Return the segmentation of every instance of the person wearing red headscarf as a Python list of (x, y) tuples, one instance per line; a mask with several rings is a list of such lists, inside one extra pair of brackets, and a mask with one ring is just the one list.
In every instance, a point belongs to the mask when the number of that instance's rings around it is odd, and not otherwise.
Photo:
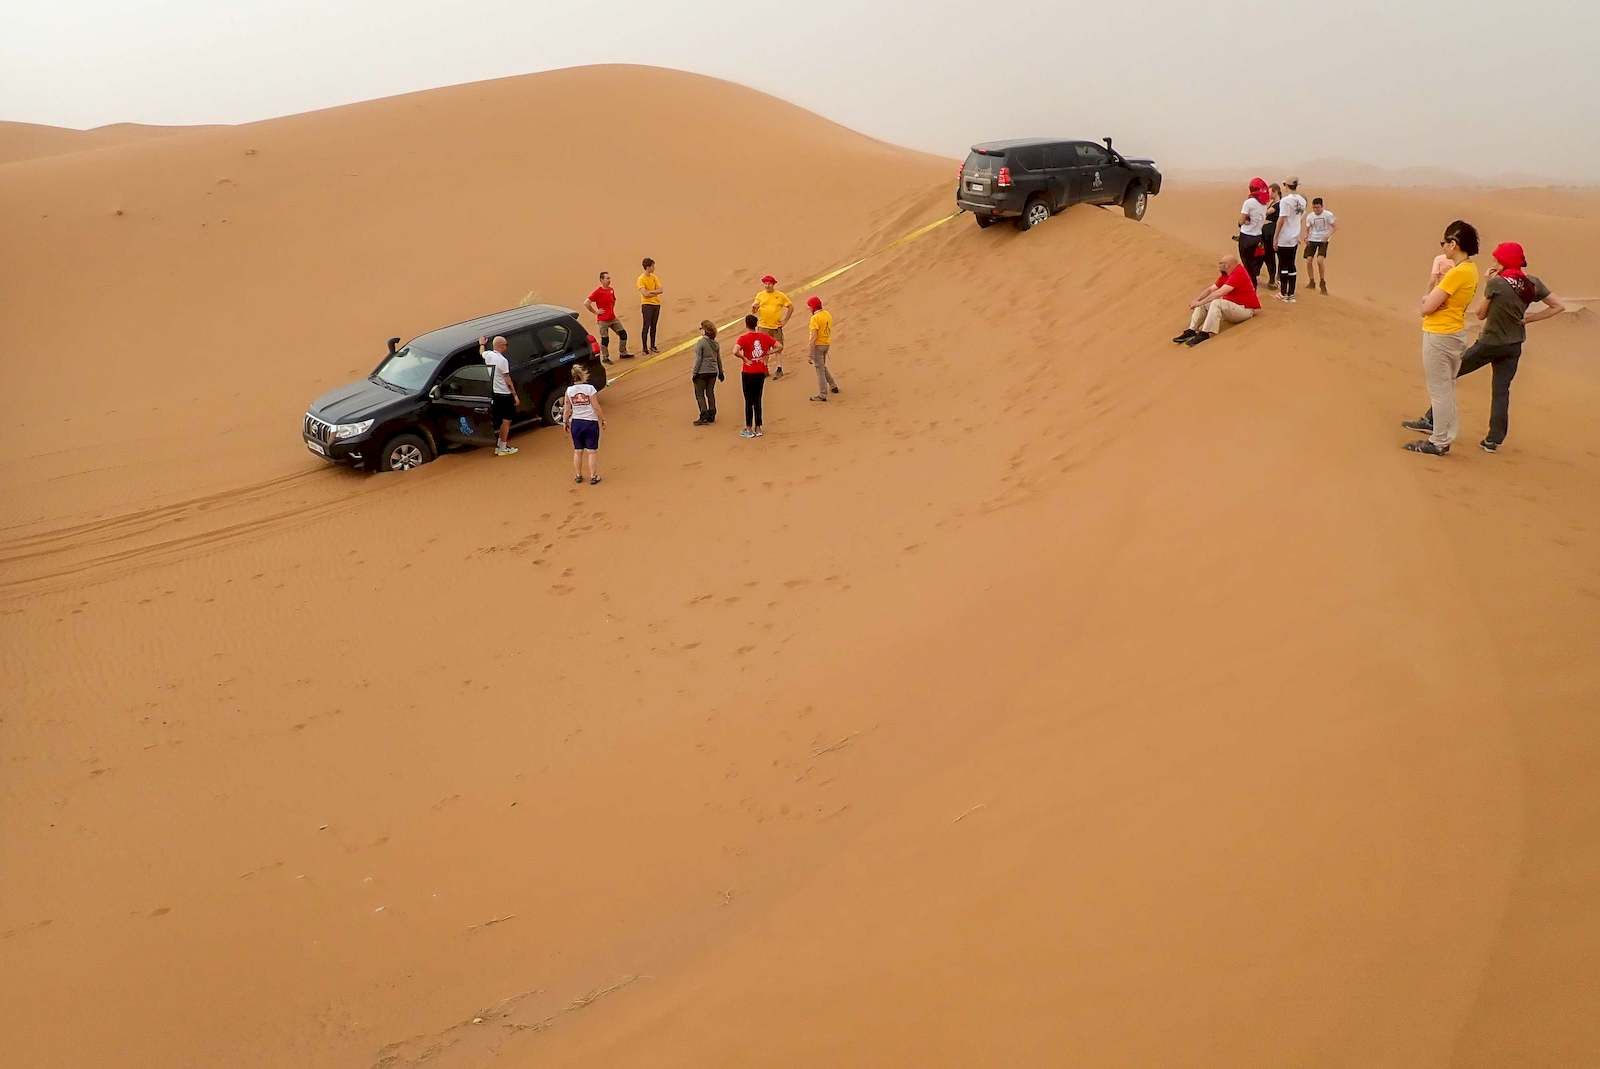
[[(1523, 247), (1514, 241), (1497, 245), (1491, 254), (1497, 265), (1489, 269), (1484, 299), (1474, 314), (1485, 324), (1480, 337), (1463, 355), (1457, 378), (1487, 366), (1492, 368), (1492, 393), (1489, 431), (1479, 445), (1485, 452), (1496, 453), (1508, 434), (1510, 385), (1517, 372), (1527, 324), (1551, 318), (1565, 311), (1565, 307), (1539, 278), (1526, 274), (1527, 261)], [(1531, 313), (1526, 310), (1533, 304), (1542, 302), (1546, 307)], [(1431, 428), (1432, 408), (1421, 420)]]
[(1249, 194), (1242, 205), (1238, 225), (1238, 240), (1239, 259), (1245, 270), (1251, 277), (1253, 287), (1258, 281), (1261, 268), (1267, 261), (1267, 252), (1263, 237), (1263, 228), (1266, 221), (1267, 207), (1271, 199), (1268, 185), (1261, 177), (1255, 177), (1248, 183)]

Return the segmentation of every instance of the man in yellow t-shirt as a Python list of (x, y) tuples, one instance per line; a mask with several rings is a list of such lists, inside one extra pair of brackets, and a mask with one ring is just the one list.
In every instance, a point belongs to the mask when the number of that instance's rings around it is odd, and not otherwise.
[[(764, 288), (755, 295), (750, 311), (758, 317), (758, 330), (771, 336), (780, 343), (784, 341), (784, 326), (793, 315), (793, 306), (789, 296), (775, 289), (777, 280), (769, 274), (760, 279)], [(783, 375), (781, 348), (778, 352), (778, 362), (773, 375), (774, 380), (781, 379)]]
[(655, 273), (655, 261), (647, 256), (642, 262), (642, 271), (635, 284), (640, 294), (642, 326), (642, 353), (647, 354), (658, 354), (657, 331), (661, 307), (661, 295), (663, 291), (659, 277)]
[(1440, 246), (1452, 265), (1424, 298), (1420, 306), (1423, 334), (1422, 359), (1425, 381), (1431, 404), (1432, 420), (1408, 420), (1402, 424), (1409, 429), (1428, 432), (1430, 437), (1405, 443), (1406, 450), (1438, 456), (1446, 455), (1458, 432), (1459, 423), (1454, 384), (1466, 347), (1465, 312), (1478, 290), (1479, 273), (1469, 258), (1479, 252), (1479, 237), (1474, 226), (1458, 219), (1447, 226)]
[(827, 359), (831, 344), (831, 335), (833, 323), (831, 313), (823, 309), (823, 301), (814, 295), (807, 299), (806, 304), (812, 313), (809, 323), (811, 361), (816, 369), (819, 386), (818, 394), (811, 397), (812, 401), (826, 402), (830, 391), (836, 395), (840, 391), (827, 366)]

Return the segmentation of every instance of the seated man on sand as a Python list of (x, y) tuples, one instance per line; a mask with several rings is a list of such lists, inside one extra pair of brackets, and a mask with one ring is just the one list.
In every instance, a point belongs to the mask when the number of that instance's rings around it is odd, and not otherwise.
[(1195, 346), (1211, 338), (1220, 331), (1223, 323), (1241, 323), (1250, 318), (1261, 306), (1253, 280), (1235, 252), (1229, 252), (1218, 259), (1219, 277), (1190, 304), (1192, 311), (1189, 328), (1174, 338), (1173, 342)]

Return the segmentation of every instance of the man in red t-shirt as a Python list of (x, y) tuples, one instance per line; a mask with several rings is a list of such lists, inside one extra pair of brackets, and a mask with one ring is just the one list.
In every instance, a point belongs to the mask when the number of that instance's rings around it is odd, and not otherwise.
[(742, 365), (741, 377), (745, 402), (745, 426), (740, 433), (741, 438), (757, 438), (763, 435), (762, 395), (768, 372), (766, 357), (781, 352), (784, 345), (771, 335), (758, 329), (758, 321), (756, 315), (746, 315), (745, 320), (746, 332), (736, 340), (736, 351)]
[(1216, 280), (1191, 303), (1190, 326), (1172, 341), (1194, 347), (1219, 333), (1223, 323), (1238, 324), (1250, 319), (1261, 306), (1254, 283), (1249, 273), (1241, 264), (1237, 254), (1231, 252), (1220, 257), (1217, 263), (1219, 274)]
[(613, 363), (609, 354), (609, 336), (613, 331), (619, 337), (620, 359), (632, 359), (634, 355), (627, 351), (627, 333), (615, 311), (617, 296), (612, 286), (609, 272), (602, 271), (599, 275), (599, 285), (588, 297), (585, 303), (586, 308), (595, 314), (601, 349), (602, 361), (607, 364)]

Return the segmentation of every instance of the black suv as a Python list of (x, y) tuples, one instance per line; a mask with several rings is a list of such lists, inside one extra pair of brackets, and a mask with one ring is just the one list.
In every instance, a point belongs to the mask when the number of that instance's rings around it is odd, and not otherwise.
[(1160, 192), (1161, 175), (1151, 160), (1125, 158), (1113, 148), (1110, 137), (1101, 142), (1036, 139), (991, 142), (974, 145), (960, 170), (956, 200), (958, 207), (971, 212), (982, 229), (1003, 218), (1012, 218), (1019, 229), (1026, 231), (1073, 204), (1121, 205), (1128, 219), (1142, 220), (1149, 197)]
[(559, 423), (572, 364), (582, 362), (589, 368), (591, 384), (603, 389), (607, 380), (597, 340), (582, 327), (574, 310), (548, 305), (536, 305), (500, 312), (432, 331), (397, 349), (398, 337), (388, 340), (389, 353), (367, 378), (332, 391), (314, 401), (303, 418), (303, 439), (308, 449), (324, 459), (379, 471), (409, 470), (429, 461), (447, 448), (494, 444), (497, 430), (491, 418), (491, 371), (481, 357), (477, 340), (502, 334), (508, 340), (507, 360), (521, 400), (514, 425)]

